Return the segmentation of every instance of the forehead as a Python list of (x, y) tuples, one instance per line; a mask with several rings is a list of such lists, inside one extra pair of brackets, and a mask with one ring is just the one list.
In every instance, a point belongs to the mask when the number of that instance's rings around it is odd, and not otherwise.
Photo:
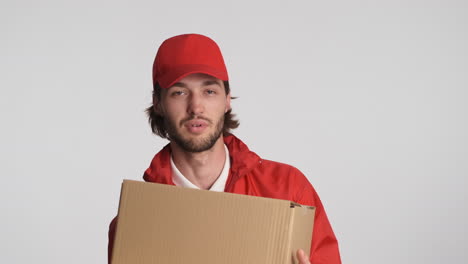
[(173, 85), (174, 86), (186, 85), (193, 84), (199, 84), (197, 85), (204, 84), (214, 84), (212, 83), (222, 84), (221, 80), (215, 77), (205, 74), (199, 73), (196, 73), (186, 76)]

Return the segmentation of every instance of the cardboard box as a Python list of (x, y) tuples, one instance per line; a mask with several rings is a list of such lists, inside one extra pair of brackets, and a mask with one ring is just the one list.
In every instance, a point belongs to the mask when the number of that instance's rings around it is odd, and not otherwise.
[(302, 248), (308, 255), (310, 248), (315, 208), (296, 204), (289, 201), (236, 194), (198, 190), (152, 183), (124, 180), (122, 186), (117, 227), (112, 260), (112, 264), (153, 264), (157, 263), (168, 264), (222, 264), (226, 263), (239, 264), (276, 264), (297, 263), (295, 257), (297, 249)]

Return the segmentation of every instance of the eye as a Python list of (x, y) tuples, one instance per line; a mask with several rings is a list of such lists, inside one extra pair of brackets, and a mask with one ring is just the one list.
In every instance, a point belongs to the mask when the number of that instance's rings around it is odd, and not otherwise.
[(173, 91), (171, 94), (171, 96), (180, 96), (185, 94), (185, 92), (181, 90), (175, 90), (177, 91)]
[(212, 95), (216, 94), (216, 91), (212, 89), (207, 89), (206, 92), (208, 95)]

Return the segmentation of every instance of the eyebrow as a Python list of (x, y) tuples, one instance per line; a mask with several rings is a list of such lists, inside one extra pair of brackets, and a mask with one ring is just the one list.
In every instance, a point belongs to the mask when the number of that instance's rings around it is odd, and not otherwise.
[(207, 80), (203, 82), (203, 86), (206, 86), (215, 84), (221, 86), (219, 81), (217, 80)]
[[(207, 86), (215, 84), (221, 86), (220, 82), (218, 80), (214, 79), (212, 80), (207, 80), (202, 83), (202, 86)], [(187, 88), (187, 85), (185, 83), (179, 82), (177, 82), (173, 84), (172, 87)]]
[(185, 88), (188, 86), (186, 84), (179, 82), (174, 83), (171, 87), (176, 87)]

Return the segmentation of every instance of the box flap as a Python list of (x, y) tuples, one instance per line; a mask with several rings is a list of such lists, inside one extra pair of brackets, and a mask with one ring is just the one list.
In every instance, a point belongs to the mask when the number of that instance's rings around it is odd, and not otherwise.
[(310, 250), (313, 231), (314, 220), (315, 214), (315, 207), (302, 205), (295, 203), (291, 202), (291, 207), (293, 212), (291, 225), (292, 230), (291, 235), (291, 246), (290, 251), (293, 257), (293, 264), (299, 263), (296, 258), (296, 253), (298, 249), (303, 249), (307, 256), (310, 256)]

